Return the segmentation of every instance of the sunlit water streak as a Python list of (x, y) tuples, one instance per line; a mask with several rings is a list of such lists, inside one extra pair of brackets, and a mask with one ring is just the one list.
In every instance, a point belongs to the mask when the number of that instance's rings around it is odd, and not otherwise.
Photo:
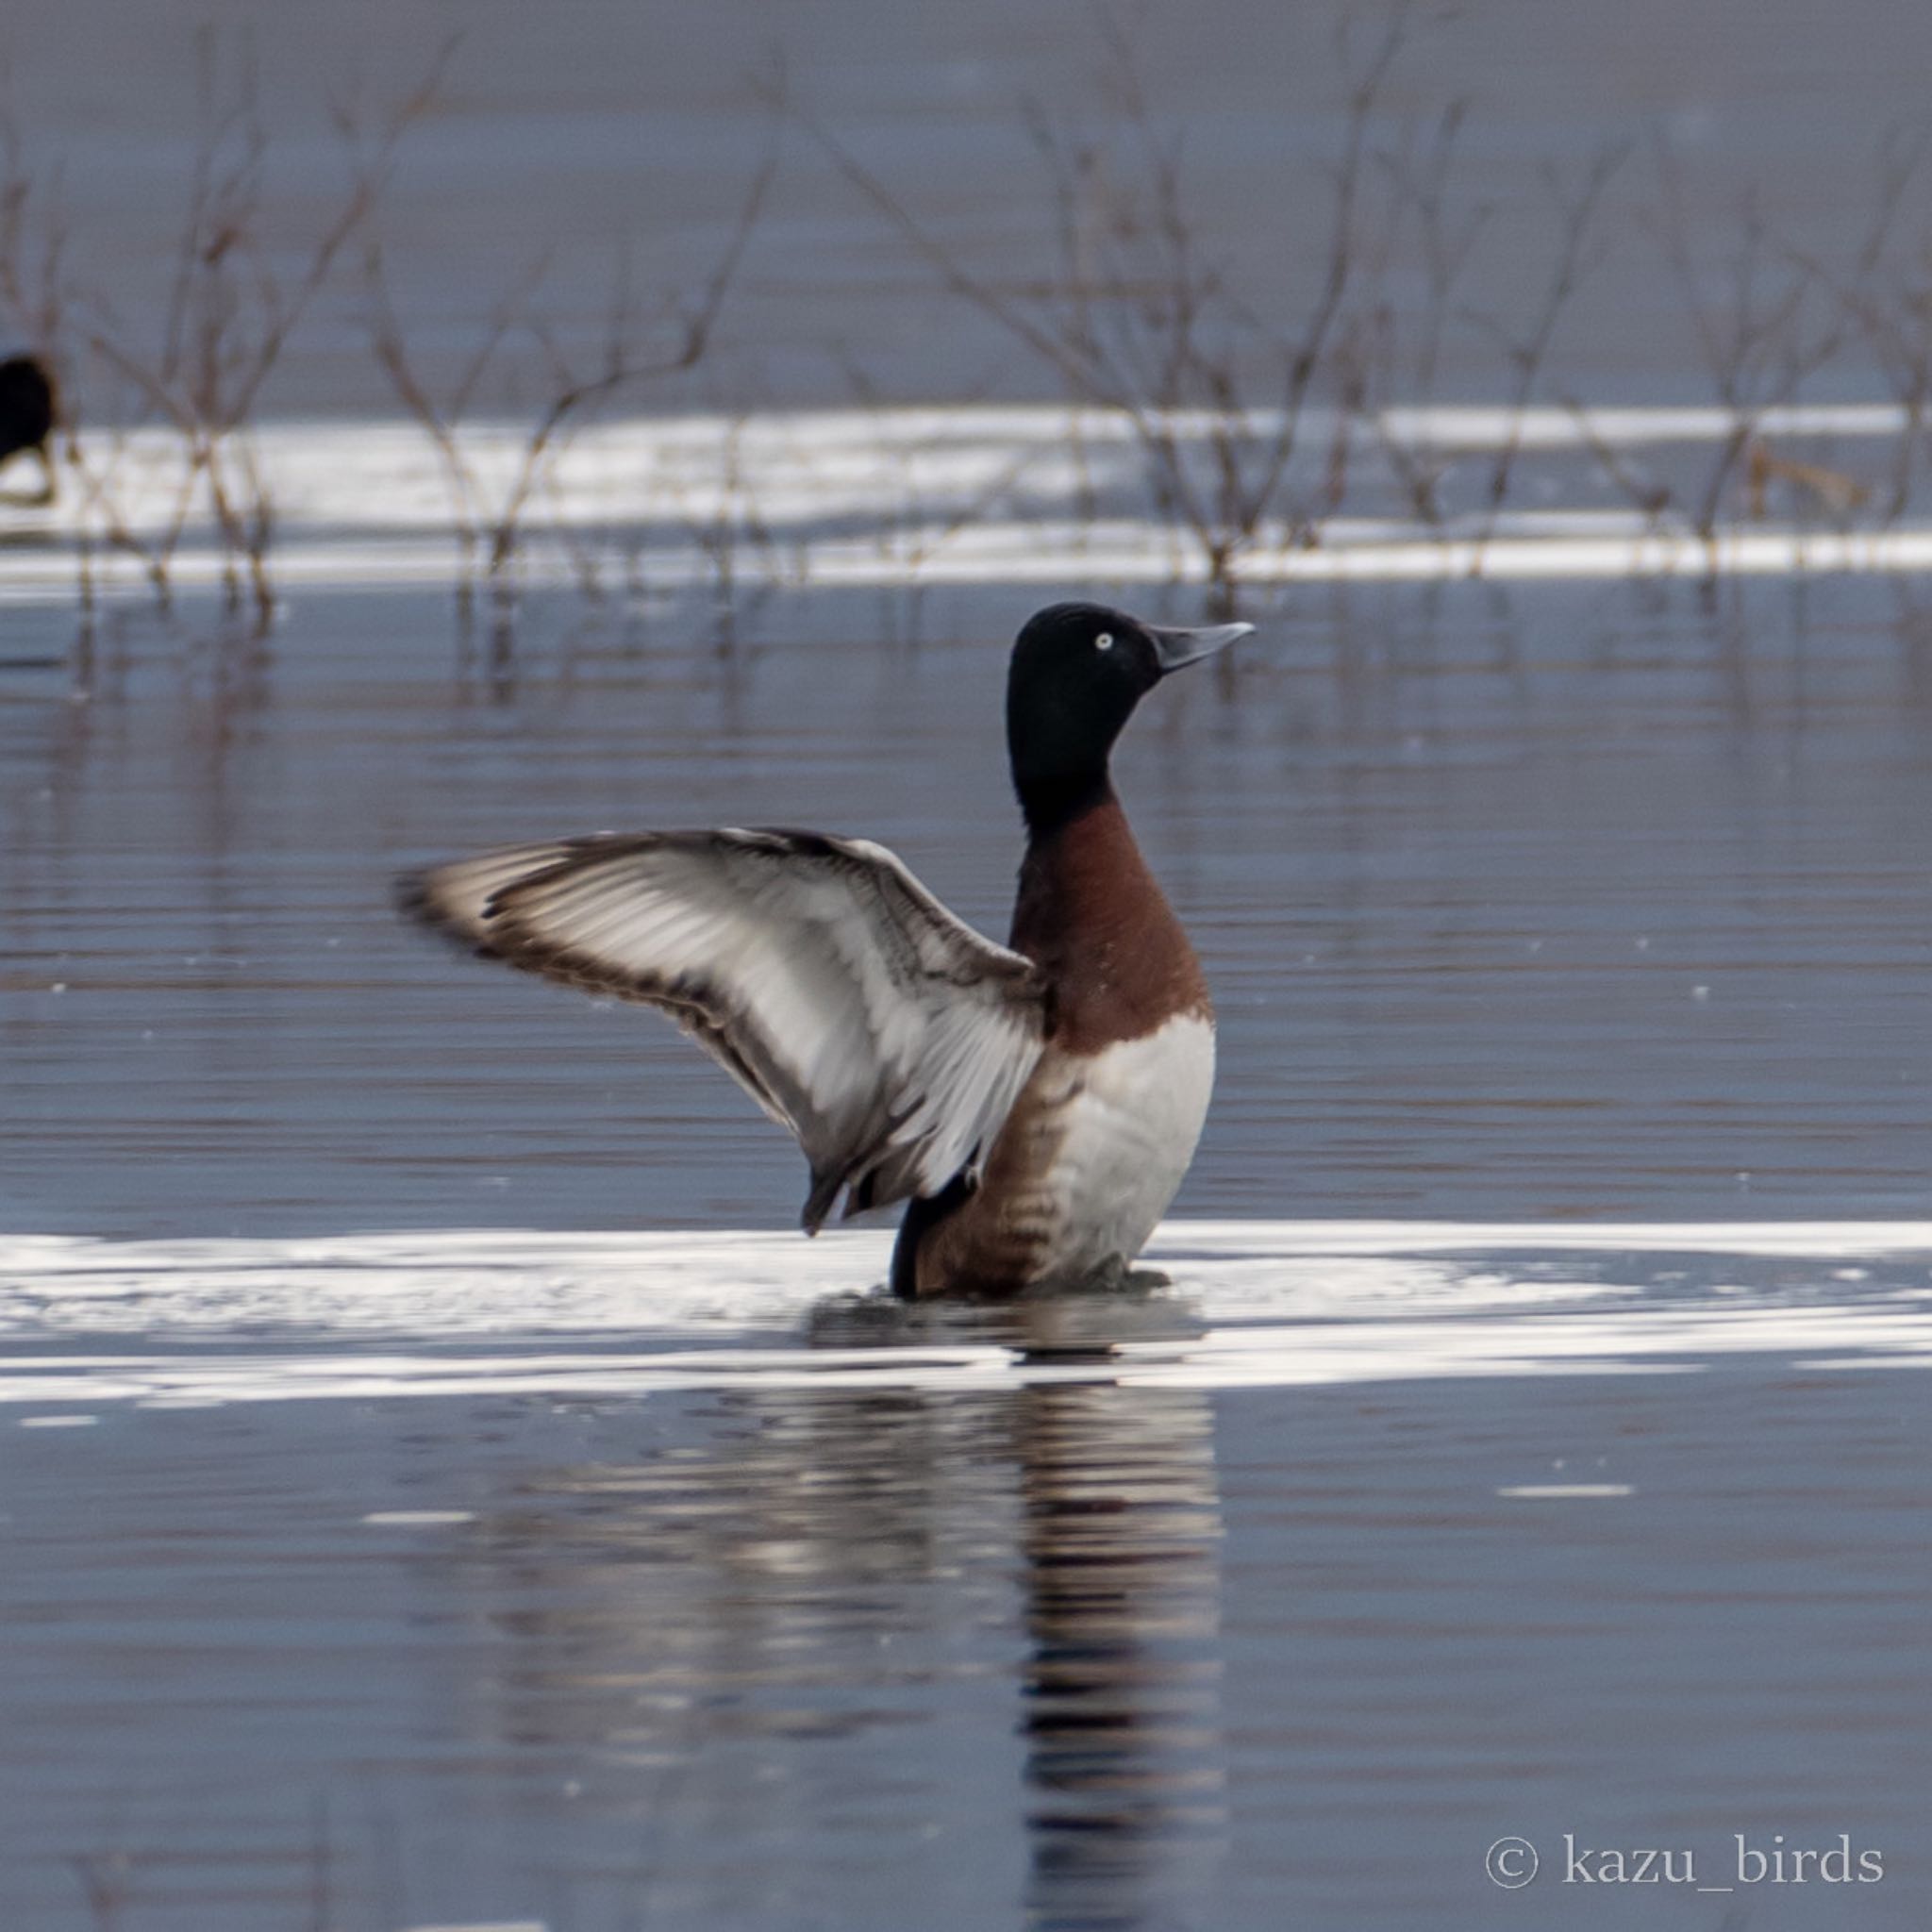
[[(924, 1325), (877, 1294), (889, 1237), (871, 1231), (820, 1240), (717, 1231), (631, 1236), (447, 1232), (301, 1241), (125, 1241), (14, 1238), (0, 1248), (0, 1403), (188, 1404), (401, 1396), (635, 1397), (658, 1391), (784, 1386), (982, 1391), (1089, 1380), (1204, 1389), (1390, 1381), (1415, 1377), (1689, 1372), (1735, 1355), (1790, 1356), (1814, 1368), (1932, 1365), (1932, 1224), (1651, 1225), (1584, 1230), (1529, 1225), (1211, 1224), (1169, 1225), (1153, 1253), (1173, 1271), (1173, 1287), (1147, 1298), (1070, 1297), (1044, 1311), (1072, 1356), (975, 1332), (973, 1314), (940, 1310)], [(820, 1330), (808, 1352), (797, 1341), (825, 1307), (849, 1325), (875, 1316), (903, 1323), (840, 1347)], [(58, 1343), (136, 1335), (168, 1351), (62, 1353)]]
[[(591, 567), (663, 591), (714, 580), (844, 589), (1083, 580), (1139, 584), (1203, 581), (1203, 551), (1150, 491), (1146, 428), (1119, 412), (1044, 406), (960, 406), (624, 418), (587, 425), (548, 453), (526, 480), (527, 427), (482, 422), (457, 432), (460, 484), (417, 425), (397, 420), (275, 422), (247, 433), (244, 449), (273, 509), (273, 574), (282, 586), (398, 587), (449, 583), (459, 568), (458, 514), (482, 540), (519, 498), (517, 568), (525, 583), (572, 582)], [(1596, 455), (1613, 450), (1676, 478), (1675, 503), (1699, 503), (1710, 465), (1735, 434), (1851, 445), (1845, 490), (1869, 489), (1891, 458), (1870, 447), (1911, 431), (1907, 412), (1893, 405), (1788, 406), (1746, 419), (1725, 408), (1647, 407), (1581, 409), (1492, 406), (1391, 409), (1345, 424), (1311, 411), (1296, 434), (1306, 452), (1352, 448), (1350, 512), (1305, 520), (1287, 506), (1322, 495), (1294, 473), (1241, 549), (1241, 573), (1255, 583), (1652, 578), (1920, 572), (1932, 567), (1932, 523), (1839, 510), (1774, 491), (1768, 517), (1696, 529), (1680, 510), (1652, 515), (1607, 482)], [(92, 572), (108, 589), (140, 590), (141, 571), (106, 533), (152, 546), (178, 517), (186, 478), (178, 438), (147, 428), (118, 439), (83, 435), (87, 480), (48, 509), (8, 507), (16, 541), (0, 552), (0, 598), (35, 601), (73, 592), (75, 539), (93, 531)], [(1257, 450), (1281, 425), (1262, 410), (1228, 421), (1174, 412), (1154, 427), (1205, 479), (1230, 436)], [(183, 524), (167, 568), (179, 588), (210, 586), (231, 569), (207, 514)], [(1427, 458), (1442, 476), (1441, 520), (1415, 516), (1385, 458), (1391, 448)], [(1491, 510), (1485, 486), (1505, 451), (1512, 481), (1501, 513)]]

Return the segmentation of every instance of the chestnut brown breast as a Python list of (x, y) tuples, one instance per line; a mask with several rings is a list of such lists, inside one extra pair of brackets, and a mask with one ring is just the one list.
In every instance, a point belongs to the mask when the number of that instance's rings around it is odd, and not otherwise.
[(1035, 843), (1023, 865), (1009, 944), (1043, 968), (1049, 981), (1048, 1039), (1066, 1053), (1086, 1053), (1150, 1034), (1178, 1013), (1212, 1018), (1210, 996), (1195, 952), (1139, 850), (1121, 805), (1109, 790), (1100, 800)]

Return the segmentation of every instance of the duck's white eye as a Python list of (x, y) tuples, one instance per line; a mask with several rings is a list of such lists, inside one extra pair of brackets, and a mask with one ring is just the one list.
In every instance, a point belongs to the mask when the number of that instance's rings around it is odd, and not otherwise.
[(1111, 649), (1114, 642), (1113, 636), (1109, 633), (1100, 633), (1095, 640), (1096, 649), (1104, 652)]

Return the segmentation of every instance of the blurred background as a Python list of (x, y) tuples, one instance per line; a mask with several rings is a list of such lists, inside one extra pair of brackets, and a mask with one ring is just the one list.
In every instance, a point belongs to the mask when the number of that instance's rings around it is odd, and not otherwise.
[[(888, 401), (1058, 396), (1060, 388), (985, 318), (948, 295), (797, 121), (815, 122), (974, 274), (1017, 300), (1062, 272), (1046, 145), (1101, 155), (1106, 190), (1124, 195), (1143, 173), (1139, 120), (1181, 167), (1196, 245), (1257, 315), (1284, 331), (1320, 290), (1335, 172), (1342, 161), (1351, 101), (1392, 33), (1399, 42), (1376, 80), (1362, 199), (1384, 199), (1391, 156), (1453, 211), (1452, 235), (1484, 215), (1451, 319), (1444, 394), (1497, 403), (1507, 388), (1473, 316), (1526, 330), (1563, 228), (1548, 177), (1571, 186), (1605, 154), (1621, 158), (1591, 236), (1590, 291), (1564, 314), (1561, 377), (1588, 401), (1711, 402), (1699, 337), (1659, 233), (1664, 157), (1678, 173), (1687, 246), (1714, 301), (1756, 222), (1767, 229), (1763, 275), (1777, 286), (1799, 253), (1824, 270), (1846, 268), (1877, 211), (1885, 173), (1923, 137), (1923, 18), (1903, 0), (1871, 0), (1829, 11), (1790, 0), (1555, 10), (1522, 0), (1383, 8), (1001, 7), (936, 14), (883, 6), (576, 7), (550, 19), (513, 4), (343, 6), (305, 13), (250, 4), (64, 7), (23, 0), (9, 13), (8, 60), (14, 169), (65, 202), (74, 288), (137, 322), (167, 297), (202, 136), (203, 67), (219, 64), (218, 109), (250, 94), (268, 136), (261, 192), (275, 212), (252, 237), (285, 271), (337, 209), (345, 162), (338, 113), (376, 129), (433, 76), (434, 95), (412, 121), (376, 213), (403, 318), (426, 358), (465, 356), (503, 297), (541, 263), (541, 312), (567, 342), (600, 343), (614, 259), (626, 251), (644, 304), (708, 271), (785, 105), (785, 159), (735, 296), (719, 393), (732, 404), (849, 402), (848, 362)], [(391, 395), (365, 349), (357, 274), (342, 275), (284, 356), (275, 394), (280, 410), (338, 414), (389, 408)], [(1428, 299), (1413, 210), (1381, 293), (1403, 312)], [(1882, 283), (1923, 275), (1923, 192), (1899, 213)], [(1840, 389), (1865, 401), (1880, 358), (1846, 358)], [(1444, 114), (1457, 117), (1446, 164), (1438, 147)]]

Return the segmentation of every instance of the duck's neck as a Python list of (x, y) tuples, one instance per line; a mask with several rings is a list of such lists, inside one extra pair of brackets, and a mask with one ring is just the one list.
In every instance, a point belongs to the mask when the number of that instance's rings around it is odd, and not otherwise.
[(1030, 838), (1021, 870), (1014, 930), (1014, 947), (1036, 957), (1076, 943), (1104, 941), (1151, 915), (1163, 922), (1173, 916), (1141, 852), (1118, 796), (1104, 779), (1098, 793), (1042, 824), (1028, 816)]
[(1044, 968), (1055, 989), (1057, 1035), (1130, 1038), (1154, 1029), (1175, 1009), (1212, 1012), (1193, 950), (1139, 848), (1120, 802), (1104, 777), (1098, 794), (1053, 820), (1043, 833), (1027, 814), (1032, 836), (1022, 868), (1010, 944)]

